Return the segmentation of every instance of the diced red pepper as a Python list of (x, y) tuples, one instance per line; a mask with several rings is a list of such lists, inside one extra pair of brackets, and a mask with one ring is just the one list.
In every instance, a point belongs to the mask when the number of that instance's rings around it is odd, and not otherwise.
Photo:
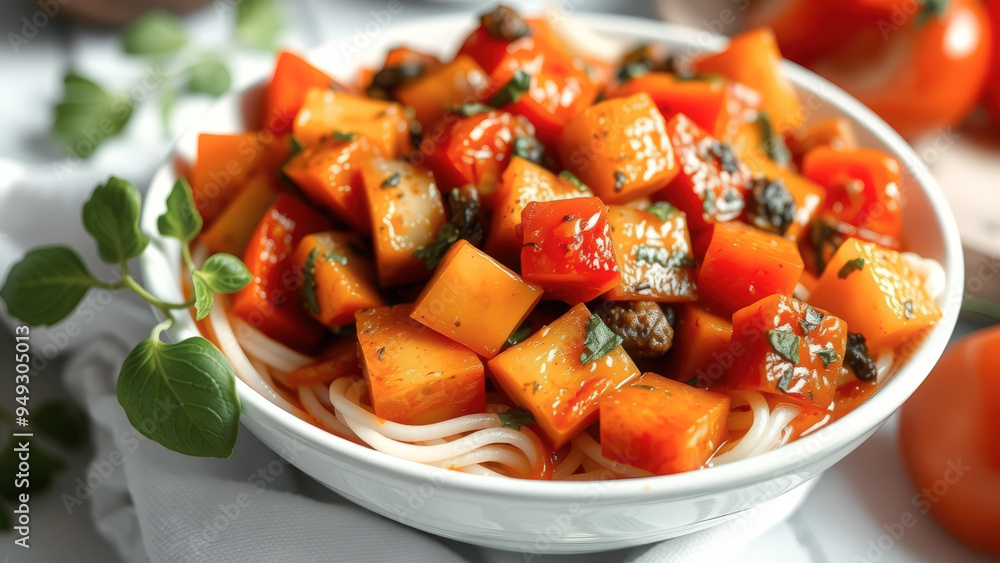
[(790, 297), (779, 295), (771, 295), (735, 313), (733, 317), (733, 350), (738, 342), (741, 354), (736, 354), (726, 382), (730, 388), (770, 393), (801, 405), (811, 411), (832, 409), (834, 396), (846, 349), (847, 327), (845, 322), (827, 312)]
[(618, 285), (621, 277), (608, 221), (608, 209), (599, 198), (592, 197), (548, 202), (533, 202), (527, 205), (522, 213), (523, 246), (521, 253), (521, 269), (524, 280), (542, 286), (548, 295), (573, 305), (593, 299)]
[(302, 104), (307, 91), (311, 88), (328, 89), (334, 82), (330, 76), (316, 68), (294, 53), (287, 51), (281, 51), (278, 56), (274, 74), (264, 91), (260, 119), (260, 126), (278, 135), (291, 132), (294, 119)]
[(721, 81), (689, 80), (679, 80), (675, 75), (664, 72), (651, 72), (644, 75), (628, 80), (612, 93), (609, 97), (626, 97), (641, 92), (648, 93), (663, 116), (668, 119), (678, 113), (682, 113), (703, 129), (710, 132), (716, 132), (728, 116), (726, 109), (730, 98), (728, 85)]
[(303, 306), (300, 292), (302, 285), (301, 273), (294, 268), (291, 257), (299, 241), (308, 234), (331, 229), (330, 221), (291, 194), (282, 194), (265, 214), (252, 237), (243, 259), (253, 278), (249, 284), (234, 296), (232, 312), (268, 336), (299, 351), (309, 352), (323, 336), (323, 326), (309, 315)]

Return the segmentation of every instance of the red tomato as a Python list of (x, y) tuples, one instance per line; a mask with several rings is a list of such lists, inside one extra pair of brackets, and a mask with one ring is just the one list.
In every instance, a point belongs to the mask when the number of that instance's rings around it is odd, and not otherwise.
[(254, 280), (234, 296), (232, 309), (233, 313), (270, 337), (290, 347), (305, 352), (310, 351), (322, 338), (323, 326), (311, 318), (303, 306), (300, 291), (302, 285), (301, 274), (293, 268), (291, 257), (299, 241), (306, 235), (332, 228), (329, 221), (295, 196), (282, 194), (265, 214), (252, 237), (243, 259)]
[(996, 438), (1000, 425), (1000, 325), (976, 332), (960, 340), (947, 350), (927, 379), (903, 406), (899, 422), (901, 449), (908, 473), (918, 492), (914, 501), (924, 513), (929, 511), (949, 532), (962, 541), (993, 556), (1000, 556), (1000, 441)]
[(334, 82), (331, 77), (316, 68), (297, 55), (288, 51), (283, 51), (279, 53), (273, 77), (264, 90), (260, 118), (262, 127), (278, 135), (292, 132), (292, 127), (295, 116), (301, 107), (307, 91), (311, 88), (329, 88)]
[[(991, 58), (992, 40), (986, 11), (977, 0), (950, 0), (946, 2), (917, 2), (910, 0), (792, 0), (785, 11), (773, 17), (764, 14), (753, 23), (773, 26), (783, 53), (790, 59), (806, 66), (843, 88), (872, 109), (905, 137), (912, 137), (938, 128), (952, 126), (962, 120), (980, 97), (987, 75)], [(932, 9), (943, 5), (945, 10), (937, 15)]]
[(476, 186), (484, 198), (492, 194), (498, 181), (512, 154), (514, 140), (519, 137), (533, 138), (534, 131), (530, 123), (518, 116), (502, 111), (489, 111), (465, 117), (452, 113), (446, 114), (432, 132), (422, 143), (420, 149), (426, 156), (426, 166), (431, 169), (443, 192), (468, 184)]
[(900, 188), (902, 184), (901, 166), (898, 160), (879, 151), (863, 148), (843, 151), (825, 147), (818, 147), (807, 153), (803, 160), (802, 171), (806, 177), (827, 189), (827, 197), (824, 210), (835, 218), (860, 228), (898, 239), (900, 235), (902, 221)]
[(555, 297), (573, 305), (591, 300), (617, 286), (621, 279), (610, 231), (607, 208), (599, 198), (591, 197), (577, 199), (529, 203), (522, 212), (523, 246), (521, 252), (522, 277), (527, 281), (542, 286), (548, 296)]
[[(996, 125), (1000, 126), (1000, 51), (995, 47), (989, 77), (986, 87), (984, 102)], [(990, 24), (995, 45), (1000, 42), (1000, 0), (986, 0), (985, 7), (988, 12)]]

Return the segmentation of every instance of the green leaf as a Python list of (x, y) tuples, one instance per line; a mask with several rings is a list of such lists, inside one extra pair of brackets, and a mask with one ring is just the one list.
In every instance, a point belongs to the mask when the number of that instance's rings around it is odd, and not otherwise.
[(72, 313), (89, 289), (101, 283), (90, 272), (78, 254), (68, 247), (54, 246), (34, 249), (28, 252), (23, 259), (12, 267), (0, 292), (0, 296), (6, 303), (9, 314), (30, 325), (40, 326), (56, 324)]
[(176, 238), (184, 242), (189, 242), (201, 231), (203, 221), (193, 201), (193, 192), (186, 179), (180, 178), (175, 183), (166, 201), (166, 211), (158, 217), (157, 224), (158, 230), (162, 235)]
[(817, 353), (818, 357), (822, 360), (825, 366), (829, 366), (834, 363), (842, 357), (834, 349), (830, 348), (823, 348)]
[(123, 362), (117, 386), (117, 397), (130, 422), (140, 433), (173, 451), (192, 456), (227, 458), (231, 456), (236, 442), (241, 405), (237, 394), (233, 368), (219, 350), (203, 337), (191, 337), (179, 343), (169, 344), (153, 339), (142, 340)]
[(559, 173), (559, 177), (563, 178), (573, 185), (577, 190), (581, 192), (585, 192), (589, 191), (589, 187), (587, 186), (580, 180), (574, 174), (567, 170), (563, 170), (563, 171)]
[(338, 141), (343, 142), (349, 142), (354, 141), (357, 137), (356, 133), (351, 132), (333, 131), (333, 138)]
[(63, 400), (50, 400), (43, 403), (31, 413), (31, 424), (39, 432), (50, 438), (66, 448), (75, 448), (84, 444), (88, 436), (89, 421), (86, 415), (73, 403)]
[(811, 307), (807, 307), (804, 318), (800, 319), (800, 325), (804, 333), (808, 334), (822, 323), (824, 315)]
[(159, 54), (173, 52), (184, 46), (187, 41), (186, 34), (180, 19), (172, 13), (162, 10), (154, 10), (147, 13), (133, 21), (124, 31), (122, 35), (122, 44), (124, 52), (134, 55), (142, 55)]
[(799, 351), (800, 337), (790, 332), (773, 329), (767, 332), (766, 335), (774, 350), (789, 360), (796, 364), (799, 362)]
[[(8, 442), (7, 446), (0, 454), (0, 475), (5, 475), (10, 478), (0, 480), (0, 496), (12, 503), (18, 503), (18, 495), (24, 493), (32, 494), (42, 492), (52, 484), (58, 473), (67, 467), (66, 462), (60, 457), (42, 448), (34, 438), (27, 438), (13, 437)], [(26, 488), (14, 487), (15, 480), (13, 476), (19, 472), (20, 456), (25, 453), (21, 446), (26, 444), (30, 461), (30, 470)]]
[(64, 92), (62, 100), (56, 105), (52, 133), (66, 143), (67, 152), (81, 158), (87, 158), (106, 140), (119, 134), (131, 116), (134, 105), (129, 98), (112, 95), (95, 83), (81, 76), (71, 72), (64, 77)]
[(494, 108), (481, 103), (471, 103), (453, 107), (448, 110), (449, 112), (467, 117), (494, 110)]
[(509, 345), (514, 346), (528, 338), (532, 333), (532, 327), (530, 323), (524, 323), (521, 327), (517, 329), (508, 337), (507, 342)]
[(536, 164), (540, 164), (544, 157), (545, 153), (545, 147), (536, 137), (529, 137), (517, 136), (513, 143), (513, 154)]
[(775, 130), (766, 111), (762, 111), (758, 114), (757, 123), (761, 129), (763, 146), (766, 153), (774, 162), (780, 165), (784, 165), (791, 161), (792, 155), (785, 142), (784, 137)]
[(518, 101), (522, 95), (530, 89), (531, 83), (531, 76), (523, 70), (519, 69), (514, 71), (512, 78), (495, 94), (490, 98), (490, 105), (497, 108)]
[(348, 257), (332, 251), (328, 251), (323, 254), (323, 259), (329, 262), (334, 262), (339, 263), (342, 265), (348, 265), (349, 261)]
[(221, 252), (211, 255), (197, 272), (213, 292), (226, 294), (236, 292), (244, 288), (252, 279), (250, 272), (240, 259), (228, 253)]
[(521, 407), (514, 407), (502, 413), (497, 413), (504, 427), (511, 428), (515, 430), (520, 430), (523, 424), (531, 424), (535, 422), (532, 414), (528, 410)]
[(141, 199), (139, 191), (130, 183), (112, 176), (107, 183), (95, 189), (91, 198), (83, 207), (83, 220), (85, 228), (97, 241), (100, 258), (109, 263), (122, 263), (141, 254), (148, 243), (148, 237), (139, 230)]
[(399, 173), (395, 173), (383, 180), (380, 186), (382, 189), (393, 188), (398, 187), (401, 179), (401, 175)]
[(192, 273), (193, 290), (195, 302), (196, 319), (201, 320), (208, 316), (214, 305), (214, 294), (199, 270)]
[(671, 219), (678, 210), (677, 208), (668, 202), (660, 201), (653, 204), (644, 210), (656, 216), (661, 221), (665, 222)]
[(789, 387), (791, 382), (791, 378), (794, 374), (794, 369), (792, 366), (788, 366), (785, 372), (779, 380), (777, 386), (779, 390), (785, 393), (789, 393)]
[(419, 259), (424, 260), (429, 270), (433, 270), (438, 264), (452, 245), (459, 240), (460, 236), (459, 230), (452, 223), (447, 223), (440, 228), (436, 239), (427, 245), (421, 246), (413, 253), (413, 256)]
[(686, 252), (682, 251), (676, 251), (672, 252), (668, 249), (661, 247), (657, 247), (642, 245), (636, 246), (636, 260), (638, 261), (670, 268), (692, 268), (696, 266), (694, 259)]
[(581, 353), (580, 359), (581, 365), (586, 365), (601, 358), (619, 346), (623, 343), (622, 337), (616, 334), (609, 329), (598, 315), (592, 314), (586, 325), (586, 336), (584, 342), (584, 352)]
[(841, 279), (846, 279), (849, 275), (855, 271), (861, 271), (866, 263), (865, 259), (859, 257), (845, 262), (844, 264), (838, 272), (838, 277)]
[(207, 94), (214, 97), (219, 97), (230, 89), (232, 84), (230, 72), (224, 63), (218, 58), (214, 56), (207, 56), (186, 69), (187, 81), (186, 87), (189, 92)]
[(320, 312), (316, 294), (315, 269), (315, 265), (319, 251), (319, 247), (314, 247), (308, 255), (302, 267), (303, 281), (301, 292), (303, 300), (303, 306), (309, 311), (315, 314)]
[(283, 18), (279, 3), (275, 0), (243, 0), (237, 5), (236, 22), (236, 36), (239, 43), (264, 50), (274, 50), (283, 25)]
[(920, 0), (921, 7), (915, 19), (915, 23), (918, 28), (924, 26), (933, 19), (941, 17), (947, 10), (951, 0)]

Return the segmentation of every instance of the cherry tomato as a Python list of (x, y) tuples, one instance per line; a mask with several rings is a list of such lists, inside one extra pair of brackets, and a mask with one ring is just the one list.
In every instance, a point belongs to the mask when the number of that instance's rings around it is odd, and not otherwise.
[(1000, 440), (996, 437), (1000, 424), (1000, 334), (1000, 326), (994, 326), (965, 337), (949, 348), (923, 384), (903, 406), (899, 425), (902, 451), (907, 470), (917, 492), (915, 501), (923, 512), (929, 512), (956, 538), (991, 555), (1000, 556)]
[(618, 285), (621, 278), (608, 220), (608, 209), (599, 198), (591, 197), (556, 201), (529, 203), (522, 212), (523, 247), (521, 253), (522, 274), (525, 280), (542, 286), (548, 295), (563, 300), (572, 305), (593, 299)]
[[(1000, 125), (1000, 52), (994, 48), (994, 54), (984, 97), (984, 102), (986, 107), (993, 119), (995, 124)], [(995, 44), (1000, 42), (1000, 0), (987, 0), (985, 6), (988, 13)]]

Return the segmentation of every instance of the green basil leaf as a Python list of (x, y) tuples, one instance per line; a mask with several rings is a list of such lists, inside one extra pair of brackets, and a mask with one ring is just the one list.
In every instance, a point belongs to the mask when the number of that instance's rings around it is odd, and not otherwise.
[(34, 249), (28, 252), (23, 259), (12, 267), (0, 292), (0, 296), (4, 300), (11, 315), (30, 325), (40, 326), (56, 324), (72, 313), (89, 289), (101, 283), (92, 275), (78, 254), (68, 247), (54, 246)]
[(563, 178), (573, 185), (577, 190), (581, 192), (585, 192), (589, 191), (589, 187), (584, 184), (581, 180), (572, 173), (567, 170), (563, 170), (563, 171), (559, 173), (559, 177)]
[(180, 178), (175, 183), (166, 201), (166, 211), (158, 217), (157, 224), (158, 230), (162, 235), (176, 238), (184, 242), (189, 242), (201, 231), (203, 221), (193, 201), (193, 192), (186, 179)]
[(773, 348), (782, 356), (796, 364), (800, 361), (799, 352), (800, 337), (790, 332), (773, 329), (766, 332), (766, 335)]
[(237, 4), (236, 23), (236, 35), (239, 43), (252, 47), (264, 50), (272, 50), (276, 47), (283, 24), (283, 18), (279, 3), (275, 0), (243, 0)]
[(83, 445), (86, 441), (88, 436), (89, 422), (87, 417), (73, 402), (62, 400), (50, 400), (43, 403), (31, 413), (31, 424), (39, 432), (57, 442), (64, 447), (72, 449)]
[(187, 41), (186, 34), (181, 21), (176, 15), (164, 10), (154, 10), (142, 15), (127, 26), (122, 35), (123, 50), (128, 54), (139, 55), (161, 54), (175, 51), (185, 45)]
[(67, 153), (86, 159), (106, 140), (119, 134), (132, 115), (133, 104), (131, 99), (110, 94), (94, 82), (74, 73), (68, 73), (64, 78), (64, 92), (62, 100), (56, 105), (52, 133), (66, 143)]
[(865, 259), (859, 257), (845, 262), (844, 264), (838, 272), (838, 278), (842, 279), (846, 279), (849, 275), (855, 271), (861, 271), (866, 263)]
[(785, 393), (789, 393), (789, 387), (791, 383), (791, 379), (794, 374), (794, 368), (789, 365), (785, 372), (779, 380), (777, 386), (779, 390)]
[(834, 363), (842, 357), (834, 349), (830, 348), (822, 348), (817, 354), (819, 358), (823, 361), (825, 367), (827, 367)]
[(234, 293), (244, 288), (253, 278), (242, 260), (230, 254), (221, 252), (210, 256), (197, 272), (211, 290), (216, 293)]
[(531, 76), (523, 70), (519, 69), (514, 71), (512, 78), (495, 94), (490, 98), (490, 105), (497, 108), (518, 101), (522, 95), (530, 89), (531, 83)]
[(192, 456), (227, 458), (231, 456), (236, 442), (241, 405), (237, 394), (233, 368), (219, 350), (203, 337), (191, 337), (179, 343), (169, 344), (151, 339), (143, 340), (132, 350), (123, 363), (117, 386), (117, 398), (133, 427), (145, 436), (173, 451)]
[(319, 248), (315, 247), (309, 253), (302, 267), (303, 281), (301, 292), (303, 300), (303, 306), (312, 313), (317, 314), (320, 312), (316, 294), (315, 269), (315, 264), (319, 252)]
[(109, 263), (123, 263), (141, 254), (148, 243), (148, 237), (139, 230), (141, 199), (139, 191), (130, 183), (119, 178), (111, 177), (107, 183), (95, 189), (91, 198), (83, 207), (83, 222), (86, 230), (95, 238), (101, 259)]
[[(32, 494), (42, 492), (52, 484), (58, 473), (67, 467), (66, 462), (60, 457), (47, 451), (33, 438), (12, 437), (8, 442), (6, 447), (0, 454), (0, 474), (12, 477), (0, 480), (0, 497), (18, 505), (18, 495), (25, 493)], [(16, 479), (11, 478), (19, 472), (18, 466), (20, 462), (19, 456), (25, 453), (26, 449), (30, 460), (30, 477), (27, 481), (26, 488), (14, 487)], [(23, 444), (28, 447), (22, 449)]]
[(535, 422), (532, 414), (528, 410), (521, 407), (514, 407), (502, 413), (497, 413), (504, 427), (511, 428), (515, 430), (520, 430), (523, 424), (531, 424)]
[(807, 307), (804, 318), (800, 319), (800, 325), (804, 333), (808, 334), (822, 323), (824, 315), (812, 307)]
[(532, 333), (532, 327), (530, 323), (524, 323), (521, 327), (517, 329), (508, 337), (507, 342), (509, 345), (513, 346), (527, 339)]
[(435, 240), (426, 245), (418, 247), (413, 256), (419, 259), (424, 260), (429, 270), (433, 270), (438, 264), (452, 245), (460, 239), (460, 231), (453, 223), (447, 223), (441, 227)]
[(208, 56), (186, 69), (187, 81), (186, 87), (189, 92), (207, 94), (214, 97), (218, 97), (227, 92), (231, 87), (232, 82), (230, 72), (224, 63), (218, 58), (214, 56)]
[(513, 146), (513, 154), (531, 162), (538, 164), (542, 163), (545, 153), (545, 147), (536, 137), (527, 137), (519, 136), (514, 139)]
[(192, 275), (193, 290), (195, 302), (196, 319), (201, 320), (208, 316), (214, 305), (214, 293), (200, 271), (195, 270)]
[(580, 361), (582, 365), (586, 365), (601, 358), (619, 346), (623, 343), (622, 337), (616, 334), (609, 329), (598, 315), (593, 314), (586, 324), (586, 336), (584, 342), (584, 350), (581, 354)]
[(333, 138), (338, 141), (343, 142), (349, 142), (354, 141), (357, 137), (357, 133), (352, 132), (333, 131)]
[(660, 221), (667, 222), (678, 210), (677, 208), (668, 202), (660, 201), (653, 204), (644, 210), (656, 216)]
[(792, 156), (783, 136), (774, 129), (766, 111), (762, 111), (758, 114), (757, 123), (761, 129), (763, 148), (768, 156), (776, 163), (780, 165), (784, 165), (791, 161)]
[(401, 175), (399, 173), (395, 173), (383, 180), (380, 186), (381, 188), (385, 189), (398, 187), (401, 179)]

